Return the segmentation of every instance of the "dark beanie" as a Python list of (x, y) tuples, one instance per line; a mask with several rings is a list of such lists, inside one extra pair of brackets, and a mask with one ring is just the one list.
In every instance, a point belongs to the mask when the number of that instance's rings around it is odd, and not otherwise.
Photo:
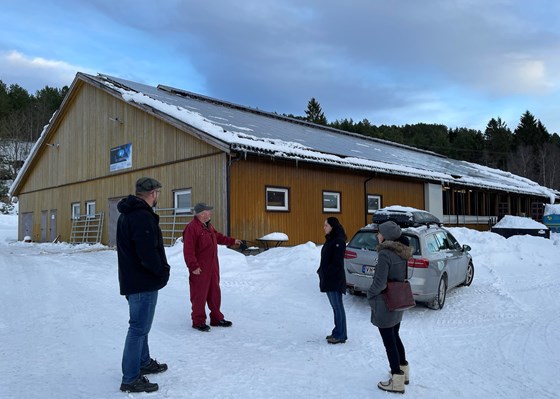
[(401, 229), (395, 222), (391, 221), (387, 221), (379, 225), (379, 231), (383, 236), (386, 240), (394, 241), (398, 239), (401, 235)]

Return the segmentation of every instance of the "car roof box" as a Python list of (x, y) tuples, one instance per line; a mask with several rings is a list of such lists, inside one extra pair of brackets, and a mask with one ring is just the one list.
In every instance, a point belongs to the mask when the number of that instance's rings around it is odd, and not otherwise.
[(372, 222), (378, 224), (388, 221), (393, 221), (401, 227), (417, 227), (425, 225), (435, 224), (441, 226), (440, 220), (432, 214), (423, 210), (412, 208), (396, 206), (381, 208), (374, 213), (372, 217)]

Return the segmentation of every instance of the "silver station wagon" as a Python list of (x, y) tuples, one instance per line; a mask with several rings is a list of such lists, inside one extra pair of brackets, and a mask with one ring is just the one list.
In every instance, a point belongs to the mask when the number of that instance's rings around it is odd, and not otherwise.
[[(415, 216), (410, 212), (405, 221), (402, 217), (402, 206), (399, 210), (396, 217), (392, 218), (384, 214), (383, 221), (392, 220), (402, 227), (402, 240), (413, 249), (413, 256), (408, 262), (408, 276), (416, 302), (422, 302), (432, 309), (442, 309), (445, 303), (448, 290), (458, 286), (468, 286), (472, 283), (474, 276), (474, 266), (469, 252), (471, 248), (467, 245), (460, 245), (453, 235), (441, 225), (436, 217), (424, 211), (414, 210), (419, 218), (429, 221), (421, 222), (415, 221)], [(373, 223), (357, 231), (347, 246), (345, 257), (345, 268), (347, 287), (351, 294), (366, 293), (371, 285), (378, 259), (377, 246), (378, 223)]]

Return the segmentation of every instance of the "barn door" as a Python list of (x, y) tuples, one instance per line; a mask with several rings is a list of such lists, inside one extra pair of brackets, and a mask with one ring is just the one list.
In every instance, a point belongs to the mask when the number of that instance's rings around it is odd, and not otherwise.
[(53, 208), (50, 212), (49, 234), (49, 240), (53, 243), (56, 239), (58, 234), (57, 233), (57, 210)]
[(109, 220), (108, 229), (109, 237), (108, 246), (116, 246), (116, 235), (117, 223), (120, 213), (117, 208), (117, 203), (123, 198), (113, 198), (109, 200)]
[(27, 236), (31, 237), (33, 240), (33, 212), (29, 212), (25, 213), (22, 213), (21, 216), (22, 228), (21, 230), (22, 236), (18, 239), (22, 240)]
[(48, 212), (47, 210), (43, 210), (42, 212), (41, 210), (41, 215), (40, 236), (40, 242), (46, 242), (47, 240), (48, 217)]

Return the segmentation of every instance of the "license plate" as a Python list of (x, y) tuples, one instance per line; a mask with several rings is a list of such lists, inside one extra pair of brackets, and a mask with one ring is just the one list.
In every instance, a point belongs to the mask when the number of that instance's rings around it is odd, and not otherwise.
[(362, 273), (370, 275), (373, 275), (375, 272), (375, 267), (373, 266), (368, 266), (364, 265), (362, 268)]

